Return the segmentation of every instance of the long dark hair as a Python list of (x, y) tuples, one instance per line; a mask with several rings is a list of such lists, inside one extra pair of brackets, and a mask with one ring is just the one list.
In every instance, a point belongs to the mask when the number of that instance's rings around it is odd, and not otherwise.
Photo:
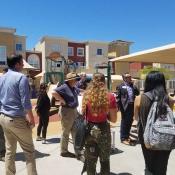
[(166, 105), (168, 102), (168, 95), (167, 93), (165, 79), (164, 74), (158, 71), (151, 71), (146, 77), (145, 83), (144, 92), (151, 92), (152, 94), (154, 99), (157, 98), (158, 102), (159, 115), (160, 114), (164, 114), (168, 111), (166, 109)]

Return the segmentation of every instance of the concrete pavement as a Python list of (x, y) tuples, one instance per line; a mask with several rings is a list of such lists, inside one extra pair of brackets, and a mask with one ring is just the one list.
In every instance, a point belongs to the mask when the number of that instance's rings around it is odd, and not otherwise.
[[(50, 122), (48, 130), (48, 144), (43, 144), (40, 142), (35, 141), (34, 137), (34, 142), (36, 150), (36, 159), (38, 174), (41, 175), (57, 175), (55, 174), (64, 175), (80, 175), (83, 165), (83, 163), (73, 158), (64, 158), (60, 156), (60, 122), (59, 121), (55, 122)], [(119, 124), (114, 129), (116, 130), (115, 141), (116, 147), (119, 149), (111, 155), (111, 175), (142, 175), (144, 168), (144, 162), (141, 150), (140, 145), (132, 146), (127, 146), (120, 143), (119, 136)], [(16, 159), (16, 165), (17, 175), (26, 175), (25, 160), (21, 149), (18, 144)], [(174, 161), (175, 163), (175, 153), (173, 150), (170, 157), (168, 167), (168, 175), (175, 175)], [(0, 175), (5, 175), (4, 166), (4, 162), (0, 162)], [(74, 151), (73, 150), (72, 144), (69, 144), (70, 151)], [(97, 170), (98, 172), (100, 167), (98, 162)], [(36, 128), (33, 131), (35, 137)]]

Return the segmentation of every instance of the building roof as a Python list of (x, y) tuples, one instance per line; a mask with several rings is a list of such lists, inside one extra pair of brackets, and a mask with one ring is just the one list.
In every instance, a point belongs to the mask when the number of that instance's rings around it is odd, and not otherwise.
[(160, 63), (171, 64), (175, 64), (175, 43), (172, 44), (166, 45), (165, 46), (157, 47), (155, 48), (142, 51), (133, 53), (128, 55), (117, 57), (109, 60), (112, 62), (139, 62)]
[(9, 33), (10, 33), (14, 34), (16, 31), (16, 29), (14, 28), (0, 27), (0, 32)]
[(114, 40), (108, 44), (115, 44), (119, 43), (120, 45), (120, 43), (133, 44), (134, 42), (122, 40)]
[(62, 40), (69, 41), (69, 39), (62, 37), (53, 36), (49, 36), (45, 35), (47, 36), (43, 36), (40, 40), (41, 43), (45, 40), (49, 39), (54, 40)]

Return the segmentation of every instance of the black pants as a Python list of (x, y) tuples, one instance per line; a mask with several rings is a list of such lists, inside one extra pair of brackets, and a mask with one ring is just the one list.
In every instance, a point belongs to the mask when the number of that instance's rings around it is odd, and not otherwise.
[(120, 137), (121, 141), (122, 141), (129, 138), (131, 126), (132, 126), (134, 111), (134, 103), (131, 104), (130, 103), (125, 111), (122, 108), (121, 111), (121, 120), (120, 133)]
[(160, 151), (150, 150), (145, 147), (144, 143), (141, 143), (142, 151), (144, 156), (145, 164), (146, 167), (145, 168), (150, 171), (153, 175), (166, 175), (167, 167), (169, 156), (171, 151), (162, 151), (164, 150)]
[(39, 117), (39, 124), (37, 130), (37, 136), (40, 136), (42, 130), (42, 137), (45, 138), (46, 138), (47, 129), (49, 120), (49, 113), (47, 112), (43, 113), (38, 113)]

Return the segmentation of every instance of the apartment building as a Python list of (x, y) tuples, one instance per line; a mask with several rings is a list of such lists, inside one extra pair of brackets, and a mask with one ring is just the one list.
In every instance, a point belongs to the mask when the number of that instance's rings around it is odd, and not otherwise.
[[(128, 55), (130, 51), (130, 47), (133, 43), (133, 42), (121, 40), (115, 40), (111, 42), (110, 41), (108, 48), (108, 58), (111, 59), (117, 57), (123, 56), (124, 55)], [(119, 74), (119, 75), (125, 72), (130, 72), (130, 65), (129, 63), (125, 63), (119, 62), (117, 63), (111, 62), (112, 71), (110, 71), (114, 74)]]
[[(108, 42), (92, 41), (87, 41), (86, 44), (86, 68), (90, 73), (95, 72), (95, 66), (98, 65), (105, 63), (109, 62), (108, 61), (108, 44), (109, 44)], [(106, 70), (103, 70), (102, 68), (101, 72), (105, 74), (106, 74)]]
[(12, 28), (8, 28), (0, 27), (0, 70), (1, 72), (3, 68), (6, 67), (6, 60), (7, 56), (9, 56), (14, 53), (18, 54), (22, 54), (25, 59), (26, 43), (26, 36), (22, 36), (14, 34), (16, 33), (16, 29)]
[(82, 72), (80, 71), (92, 73), (96, 71), (95, 70), (94, 66), (108, 61), (107, 54), (108, 56), (108, 43), (93, 41), (82, 42), (72, 41), (66, 38), (45, 36), (41, 38), (41, 39), (35, 46), (35, 50), (38, 51), (42, 52), (42, 71), (46, 72), (46, 76), (51, 78), (47, 78), (45, 79), (49, 79), (54, 82), (55, 81), (60, 80), (60, 76), (65, 76), (59, 74), (53, 73), (56, 72), (66, 72), (71, 71)]

